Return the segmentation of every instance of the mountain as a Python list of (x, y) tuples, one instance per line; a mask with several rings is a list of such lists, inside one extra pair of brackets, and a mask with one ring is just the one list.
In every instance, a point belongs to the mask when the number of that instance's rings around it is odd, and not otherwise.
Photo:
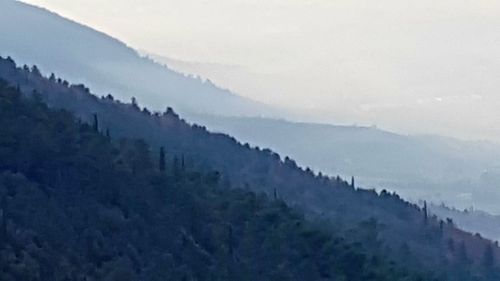
[[(125, 101), (135, 97), (150, 108), (157, 110), (172, 106), (185, 117), (206, 126), (211, 130), (227, 133), (239, 139), (261, 147), (269, 147), (283, 155), (289, 155), (301, 165), (330, 174), (339, 174), (345, 177), (355, 176), (359, 183), (379, 190), (386, 189), (395, 191), (414, 201), (424, 199), (464, 208), (474, 205), (493, 213), (500, 213), (500, 208), (493, 198), (498, 195), (496, 182), (484, 182), (484, 175), (500, 174), (500, 150), (498, 145), (433, 137), (407, 136), (387, 132), (373, 128), (350, 126), (333, 126), (310, 123), (301, 123), (265, 118), (254, 118), (259, 116), (292, 117), (290, 113), (239, 97), (226, 90), (221, 89), (209, 81), (170, 70), (164, 63), (186, 73), (200, 69), (200, 65), (152, 56), (158, 63), (137, 54), (137, 52), (116, 39), (42, 9), (11, 0), (2, 0), (0, 4), (0, 9), (7, 12), (0, 19), (0, 55), (10, 55), (22, 64), (36, 64), (45, 75), (54, 72), (71, 81), (85, 84), (99, 95), (111, 94)], [(204, 65), (201, 68), (219, 69), (223, 75), (230, 74), (234, 66)]]
[[(136, 103), (123, 103), (110, 96), (100, 98), (93, 95), (85, 85), (71, 85), (53, 76), (46, 78), (41, 75), (37, 67), (17, 69), (13, 59), (0, 59), (0, 78), (39, 102), (44, 101), (54, 110), (64, 109), (73, 112), (82, 123), (90, 123), (104, 135), (118, 141), (122, 138), (143, 139), (150, 144), (153, 155), (163, 147), (173, 176), (177, 175), (179, 166), (186, 166), (195, 171), (206, 173), (216, 170), (215, 177), (220, 179), (221, 188), (242, 189), (259, 193), (281, 200), (295, 209), (303, 212), (308, 220), (317, 220), (325, 231), (339, 235), (345, 239), (359, 241), (369, 255), (379, 255), (394, 260), (400, 267), (420, 268), (443, 280), (495, 280), (500, 264), (500, 249), (490, 241), (460, 230), (450, 221), (446, 222), (430, 215), (428, 210), (402, 200), (397, 194), (384, 191), (379, 193), (357, 187), (354, 179), (349, 183), (339, 177), (329, 177), (298, 166), (295, 161), (287, 157), (283, 158), (269, 149), (252, 148), (227, 135), (211, 133), (201, 126), (187, 123), (170, 108), (163, 112), (152, 112)], [(127, 165), (132, 172), (144, 168), (141, 163)], [(21, 123), (26, 118), (21, 115), (12, 116)], [(8, 137), (3, 141), (9, 144), (18, 144)], [(33, 156), (41, 157), (47, 153), (43, 150)], [(44, 137), (36, 136), (37, 142), (44, 141)], [(50, 146), (51, 151), (59, 151), (58, 147)], [(83, 161), (94, 159), (84, 156)], [(133, 159), (141, 159), (132, 154)], [(52, 176), (48, 176), (52, 180), (58, 180)], [(56, 130), (63, 130), (56, 125)], [(17, 158), (13, 156), (4, 159)], [(146, 203), (142, 208), (148, 208)], [(45, 117), (38, 118), (43, 121)]]
[(229, 91), (217, 87), (211, 82), (181, 74), (141, 56), (134, 50), (118, 40), (107, 35), (43, 9), (12, 0), (1, 0), (0, 7), (2, 14), (0, 21), (0, 55), (10, 55), (21, 63), (34, 63), (49, 74), (53, 72), (62, 74), (67, 80), (82, 82), (101, 94), (112, 93), (123, 99), (127, 100), (140, 94), (140, 101), (153, 108), (162, 109), (165, 104), (175, 106), (177, 110), (186, 114), (192, 112), (230, 115), (257, 116), (274, 112), (270, 107), (235, 95)]
[[(98, 118), (92, 125), (83, 124), (67, 111), (50, 109), (34, 95), (28, 97), (0, 80), (0, 159), (0, 279), (4, 281), (25, 280), (39, 281), (88, 280), (122, 281), (187, 280), (338, 280), (409, 281), (430, 280), (430, 275), (416, 268), (396, 266), (383, 256), (368, 254), (360, 244), (368, 242), (352, 240), (325, 231), (317, 224), (308, 222), (297, 212), (289, 208), (281, 201), (243, 190), (223, 188), (217, 172), (199, 172), (183, 162), (167, 161), (162, 152), (157, 159), (151, 159), (149, 147), (143, 140), (125, 139), (113, 141), (110, 137), (100, 133)], [(360, 225), (357, 231), (371, 231), (370, 224)]]

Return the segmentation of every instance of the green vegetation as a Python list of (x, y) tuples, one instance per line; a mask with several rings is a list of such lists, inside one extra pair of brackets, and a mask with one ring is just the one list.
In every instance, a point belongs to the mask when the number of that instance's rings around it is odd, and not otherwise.
[(16, 90), (0, 83), (0, 195), (1, 201), (0, 280), (250, 280), (425, 280), (418, 276), (397, 268), (385, 259), (366, 252), (360, 244), (351, 242), (320, 229), (286, 206), (284, 202), (239, 189), (222, 188), (218, 172), (200, 173), (176, 162), (165, 163), (164, 149), (158, 152), (159, 163), (150, 158), (150, 148), (144, 141), (125, 139), (114, 142), (104, 135), (96, 132), (97, 120), (92, 126), (79, 123), (69, 112), (49, 110), (36, 96), (28, 100)]
[[(170, 279), (201, 280), (238, 279), (267, 280), (370, 280), (406, 278), (407, 272), (424, 272), (423, 280), (485, 281), (498, 280), (499, 247), (489, 241), (457, 229), (451, 220), (445, 222), (427, 214), (426, 210), (402, 200), (397, 194), (362, 189), (338, 177), (329, 177), (300, 167), (289, 157), (282, 158), (268, 149), (253, 148), (226, 135), (211, 133), (199, 125), (190, 125), (169, 108), (163, 114), (140, 107), (136, 99), (129, 104), (115, 100), (111, 95), (97, 99), (84, 85), (72, 85), (60, 79), (43, 77), (38, 69), (17, 68), (12, 59), (0, 59), (0, 77), (33, 101), (26, 103), (35, 110), (6, 110), (1, 132), (0, 168), (5, 177), (23, 179), (23, 184), (44, 195), (21, 202), (18, 206), (34, 208), (31, 204), (40, 203), (43, 208), (58, 208), (52, 212), (32, 210), (29, 215), (13, 217), (9, 196), (5, 197), (8, 222), (3, 224), (10, 234), (20, 231), (43, 233), (38, 228), (34, 229), (32, 219), (41, 212), (40, 227), (50, 227), (56, 245), (65, 239), (71, 239), (54, 252), (80, 271), (99, 280), (103, 264), (122, 256), (130, 246), (141, 259), (140, 267), (134, 266), (136, 280), (154, 280), (142, 274), (158, 261), (158, 257), (149, 257), (153, 253), (169, 253), (174, 261), (172, 268), (185, 268), (184, 273)], [(94, 254), (86, 257), (85, 243), (88, 232), (94, 233), (96, 226), (108, 228), (95, 236), (113, 246), (102, 262), (93, 266)], [(192, 245), (193, 254), (186, 254), (187, 249), (174, 247), (179, 242), (183, 245)], [(128, 234), (110, 238), (109, 233), (124, 230)], [(83, 257), (58, 253), (71, 249)], [(79, 227), (68, 227), (74, 221)], [(28, 245), (29, 240), (15, 244)], [(60, 223), (47, 221), (56, 218)], [(295, 207), (293, 211), (284, 204)]]

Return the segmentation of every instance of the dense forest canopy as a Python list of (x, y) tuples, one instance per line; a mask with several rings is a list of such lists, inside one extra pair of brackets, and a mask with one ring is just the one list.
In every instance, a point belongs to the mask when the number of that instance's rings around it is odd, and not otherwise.
[[(123, 139), (112, 141), (106, 134), (100, 133), (98, 118), (91, 124), (81, 123), (67, 111), (49, 110), (36, 94), (28, 99), (2, 81), (0, 85), (0, 201), (0, 279), (5, 281), (16, 280), (104, 280), (108, 281), (143, 280), (300, 280), (428, 280), (429, 276), (394, 264), (383, 257), (371, 254), (360, 244), (328, 232), (309, 222), (279, 199), (239, 189), (229, 189), (221, 186), (219, 173), (215, 171), (203, 173), (193, 169), (180, 158), (167, 162), (162, 147), (156, 160), (151, 158), (152, 149), (143, 140)], [(372, 224), (368, 222), (359, 226), (355, 231), (371, 231)]]
[[(204, 127), (187, 123), (170, 108), (162, 113), (142, 109), (134, 98), (130, 104), (117, 101), (111, 95), (99, 98), (91, 94), (89, 89), (82, 85), (73, 85), (52, 75), (48, 78), (43, 77), (37, 67), (17, 68), (13, 59), (0, 59), (0, 78), (39, 104), (45, 101), (52, 109), (65, 109), (75, 114), (85, 132), (94, 132), (88, 147), (71, 146), (71, 138), (60, 136), (53, 142), (45, 131), (33, 138), (38, 141), (27, 142), (26, 147), (37, 147), (37, 142), (47, 140), (47, 149), (35, 150), (19, 163), (24, 164), (36, 159), (52, 167), (63, 166), (66, 171), (44, 178), (44, 173), (58, 171), (44, 167), (41, 174), (36, 173), (38, 164), (19, 175), (19, 166), (15, 163), (5, 169), (33, 185), (40, 185), (40, 194), (50, 194), (55, 186), (68, 186), (76, 189), (63, 193), (71, 199), (84, 190), (96, 190), (92, 198), (103, 196), (114, 203), (100, 202), (116, 211), (116, 206), (139, 206), (138, 212), (152, 212), (152, 206), (161, 206), (164, 202), (148, 204), (148, 197), (138, 198), (150, 192), (152, 197), (164, 198), (153, 193), (163, 184), (192, 186), (195, 190), (204, 186), (206, 199), (219, 192), (241, 194), (263, 193), (275, 199), (268, 203), (273, 206), (285, 203), (304, 213), (309, 220), (321, 221), (322, 231), (341, 237), (363, 249), (363, 263), (370, 256), (394, 260), (399, 268), (420, 269), (442, 280), (496, 280), (499, 261), (499, 248), (489, 241), (457, 229), (451, 220), (443, 221), (428, 215), (427, 209), (406, 202), (398, 196), (384, 191), (380, 193), (356, 187), (354, 178), (351, 184), (338, 177), (331, 177), (299, 167), (288, 157), (283, 158), (268, 149), (253, 148), (226, 135), (209, 133)], [(49, 157), (51, 151), (59, 152), (62, 148), (77, 155), (78, 161), (67, 159), (56, 160)], [(162, 147), (165, 175), (157, 176), (155, 161), (147, 160), (151, 156), (158, 158)], [(180, 179), (179, 167), (187, 167), (197, 175), (191, 179)], [(271, 245), (284, 240), (291, 241), (287, 235), (282, 236), (264, 231), (266, 239), (276, 239)], [(214, 207), (226, 209), (228, 216), (244, 211), (244, 208), (228, 209), (228, 202)], [(130, 190), (141, 193), (130, 194), (129, 201), (118, 202), (117, 195)], [(28, 122), (29, 118), (12, 112), (15, 122)], [(317, 250), (329, 243), (325, 240), (313, 238), (318, 244), (311, 248)], [(25, 125), (7, 126), (8, 122), (2, 127), (21, 130)], [(150, 234), (138, 230), (138, 241)], [(17, 154), (10, 151), (11, 155), (1, 159), (17, 159)], [(123, 138), (134, 139), (140, 138), (145, 141), (118, 141)], [(346, 280), (371, 280), (364, 277), (357, 276)], [(319, 278), (338, 278), (318, 273)], [(9, 146), (12, 138), (6, 137), (5, 143)], [(128, 175), (115, 174), (115, 168)], [(301, 218), (284, 206), (295, 218)], [(226, 228), (225, 232), (238, 233), (235, 228), (230, 231)], [(54, 124), (54, 130), (60, 134), (58, 125)], [(82, 138), (78, 132), (74, 138), (78, 140)], [(81, 178), (82, 182), (66, 182)], [(47, 120), (38, 115), (35, 120)], [(314, 255), (313, 261), (323, 260)], [(18, 147), (20, 155), (27, 154)], [(309, 253), (302, 258), (313, 257)], [(194, 222), (193, 218), (183, 222)], [(274, 277), (269, 280), (282, 280)], [(122, 179), (128, 180), (120, 185)], [(365, 266), (356, 266), (357, 270)], [(41, 181), (51, 179), (46, 183)]]

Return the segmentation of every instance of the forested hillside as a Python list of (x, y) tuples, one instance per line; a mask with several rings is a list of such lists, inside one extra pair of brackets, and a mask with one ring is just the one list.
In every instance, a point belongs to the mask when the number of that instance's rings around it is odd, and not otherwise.
[[(221, 186), (220, 175), (217, 171), (201, 173), (186, 164), (182, 158), (166, 161), (164, 150), (154, 151), (142, 140), (124, 139), (113, 141), (99, 130), (98, 119), (91, 125), (80, 122), (67, 111), (49, 110), (36, 94), (29, 98), (0, 80), (0, 224), (0, 281), (99, 280), (111, 281), (142, 280), (347, 280), (351, 281), (384, 280), (429, 280), (429, 275), (415, 274), (421, 269), (397, 267), (386, 258), (371, 254), (355, 239), (348, 240), (305, 221), (301, 215), (287, 207), (283, 201), (239, 189), (231, 189)], [(371, 232), (372, 223), (358, 225), (357, 232)], [(150, 158), (152, 151), (156, 158)]]
[(357, 183), (380, 190), (384, 188), (389, 189), (408, 199), (417, 200), (424, 199), (435, 202), (444, 202), (449, 205), (464, 208), (472, 205), (493, 213), (500, 213), (500, 207), (496, 199), (498, 190), (500, 159), (500, 146), (486, 141), (466, 141), (447, 137), (403, 135), (384, 131), (374, 127), (350, 126), (294, 122), (269, 118), (227, 117), (211, 115), (190, 116), (189, 120), (206, 125), (209, 130), (227, 133), (241, 141), (269, 148), (283, 155), (288, 155), (301, 165), (310, 166), (313, 170), (350, 176), (355, 174)]
[(441, 218), (452, 218), (457, 226), (472, 233), (479, 233), (483, 236), (494, 241), (500, 241), (500, 215), (493, 215), (483, 211), (472, 208), (461, 210), (447, 206), (443, 204), (438, 205), (436, 204), (429, 205), (429, 212)]
[[(398, 265), (430, 271), (443, 280), (497, 280), (499, 248), (491, 242), (456, 229), (451, 221), (442, 221), (428, 215), (427, 210), (401, 200), (397, 194), (381, 193), (357, 188), (354, 179), (348, 183), (340, 178), (316, 174), (310, 170), (298, 167), (292, 159), (282, 157), (267, 149), (254, 148), (237, 142), (234, 138), (221, 134), (210, 133), (204, 127), (189, 124), (183, 120), (170, 108), (162, 113), (153, 113), (139, 106), (135, 99), (130, 103), (122, 103), (109, 96), (100, 98), (94, 97), (84, 85), (72, 85), (53, 76), (44, 79), (36, 67), (17, 68), (11, 59), (0, 59), (0, 77), (27, 95), (46, 101), (52, 108), (63, 108), (75, 113), (80, 120), (92, 124), (104, 135), (116, 140), (123, 137), (142, 138), (151, 145), (153, 153), (164, 146), (167, 162), (172, 163), (183, 162), (186, 167), (206, 173), (213, 169), (220, 172), (220, 186), (245, 189), (275, 197), (305, 212), (308, 218), (321, 221), (326, 231), (359, 241), (369, 253), (399, 261)], [(356, 230), (361, 224), (366, 231)]]

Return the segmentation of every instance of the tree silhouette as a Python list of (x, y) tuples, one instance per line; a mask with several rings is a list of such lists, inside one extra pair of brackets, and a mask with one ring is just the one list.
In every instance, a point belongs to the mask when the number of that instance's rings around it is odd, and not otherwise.
[(166, 170), (166, 166), (165, 153), (163, 145), (162, 147), (160, 147), (159, 164), (159, 169), (162, 173), (163, 172)]
[(483, 265), (485, 269), (489, 270), (492, 269), (492, 268), (494, 264), (494, 255), (493, 250), (491, 244), (487, 244), (482, 258), (482, 265)]
[(427, 203), (428, 202), (424, 201), (423, 214), (424, 212), (424, 224), (427, 225), (428, 221), (428, 212)]
[(99, 130), (99, 125), (98, 118), (97, 114), (93, 114), (93, 125), (92, 127), (94, 131), (98, 132)]

